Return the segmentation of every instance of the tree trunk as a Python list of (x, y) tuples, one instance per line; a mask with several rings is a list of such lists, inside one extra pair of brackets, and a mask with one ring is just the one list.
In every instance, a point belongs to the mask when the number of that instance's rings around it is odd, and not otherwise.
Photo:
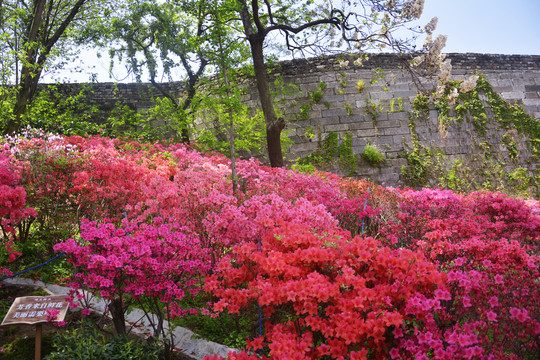
[(16, 101), (13, 112), (13, 116), (8, 122), (5, 130), (5, 134), (12, 134), (18, 132), (22, 124), (22, 116), (24, 115), (28, 103), (32, 98), (36, 92), (39, 75), (32, 79), (28, 74), (22, 79), (23, 80), (21, 85), (17, 92)]
[(126, 330), (124, 314), (123, 303), (121, 299), (115, 299), (109, 304), (109, 308), (112, 318), (113, 323), (117, 334), (126, 334)]
[(34, 4), (32, 20), (28, 29), (27, 37), (24, 44), (27, 48), (25, 56), (25, 61), (21, 73), (21, 84), (18, 90), (12, 118), (8, 120), (4, 134), (12, 134), (16, 132), (20, 129), (22, 122), (22, 116), (25, 112), (28, 103), (35, 93), (38, 81), (41, 74), (41, 68), (38, 63), (37, 69), (33, 72), (32, 67), (36, 67), (38, 48), (37, 40), (39, 32), (43, 19), (43, 14), (47, 0), (40, 0)]
[(285, 122), (283, 118), (277, 118), (274, 109), (269, 87), (266, 68), (263, 55), (263, 47), (264, 37), (254, 34), (249, 37), (254, 67), (255, 76), (257, 87), (265, 120), (268, 152), (271, 167), (283, 167), (284, 163), (281, 146), (280, 135), (285, 126)]

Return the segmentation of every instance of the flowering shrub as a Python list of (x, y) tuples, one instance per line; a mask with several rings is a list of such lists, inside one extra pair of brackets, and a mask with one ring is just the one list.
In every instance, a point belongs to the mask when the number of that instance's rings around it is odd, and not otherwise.
[[(256, 304), (262, 307), (265, 318), (265, 337), (260, 337), (251, 342), (251, 349), (256, 350), (267, 347), (269, 358), (291, 359), (298, 358), (308, 358), (317, 359), (323, 356), (361, 358), (369, 353), (375, 356), (387, 355), (390, 345), (394, 340), (393, 329), (401, 326), (408, 317), (406, 312), (409, 301), (420, 298), (424, 301), (436, 303), (434, 292), (443, 282), (444, 276), (420, 254), (407, 250), (395, 251), (381, 245), (380, 241), (370, 238), (350, 238), (349, 234), (336, 227), (326, 227), (324, 233), (317, 233), (300, 224), (284, 223), (263, 236), (262, 244), (244, 243), (236, 245), (231, 256), (223, 258), (218, 265), (218, 272), (206, 279), (205, 288), (221, 299), (213, 306), (216, 311), (238, 312), (240, 308)], [(259, 358), (255, 355), (247, 358)]]
[(254, 335), (247, 350), (229, 358), (255, 359), (254, 350), (263, 358), (438, 359), (535, 359), (539, 355), (540, 313), (539, 261), (540, 209), (537, 201), (515, 199), (499, 193), (482, 192), (463, 195), (440, 189), (411, 190), (389, 188), (319, 172), (308, 174), (265, 167), (255, 160), (237, 161), (239, 191), (232, 193), (230, 161), (220, 154), (202, 154), (183, 145), (147, 144), (96, 137), (34, 135), (4, 140), (0, 153), (0, 219), (4, 235), (2, 240), (13, 260), (23, 243), (66, 252), (75, 268), (74, 288), (83, 286), (108, 300), (117, 331), (124, 331), (123, 313), (132, 303), (154, 314), (155, 335), (164, 337), (163, 320), (200, 311), (184, 306), (183, 299), (205, 289), (214, 300), (212, 307), (200, 313), (250, 313), (249, 319), (256, 319), (259, 305), (263, 313), (264, 333)]
[[(1, 242), (5, 251), (9, 262), (12, 262), (22, 254), (14, 249), (14, 243), (17, 239), (18, 233), (17, 228), (23, 220), (37, 215), (33, 208), (26, 208), (26, 192), (24, 188), (18, 185), (19, 175), (13, 171), (10, 157), (5, 154), (5, 148), (0, 150), (0, 225), (2, 240)], [(0, 268), (0, 276), (4, 275), (13, 275), (9, 269)]]
[(389, 222), (382, 232), (390, 239), (386, 244), (395, 248), (404, 246), (420, 250), (437, 264), (440, 270), (446, 273), (450, 292), (446, 294), (441, 308), (434, 312), (435, 317), (421, 332), (409, 339), (400, 340), (401, 351), (394, 350), (394, 358), (432, 353), (440, 359), (481, 357), (500, 358), (509, 352), (520, 358), (532, 358), (539, 352), (537, 340), (540, 333), (540, 312), (537, 305), (540, 300), (540, 290), (537, 283), (539, 260), (540, 217), (521, 200), (494, 193), (474, 193), (467, 196), (460, 196), (449, 191), (425, 189), (421, 191), (404, 190), (396, 221)]
[[(177, 303), (187, 294), (195, 295), (199, 290), (200, 277), (209, 270), (206, 251), (201, 248), (198, 238), (176, 222), (166, 222), (156, 217), (151, 224), (124, 221), (120, 228), (109, 222), (99, 224), (95, 222), (83, 221), (81, 228), (81, 241), (70, 239), (54, 246), (56, 251), (65, 251), (69, 256), (69, 261), (78, 269), (75, 278), (81, 286), (99, 294), (104, 298), (111, 301), (110, 309), (117, 332), (125, 333), (124, 311), (134, 302), (148, 312), (159, 315), (155, 325), (155, 336), (162, 335), (164, 320), (184, 315), (188, 312), (197, 311), (192, 309), (182, 309)], [(158, 304), (165, 304), (165, 309)]]

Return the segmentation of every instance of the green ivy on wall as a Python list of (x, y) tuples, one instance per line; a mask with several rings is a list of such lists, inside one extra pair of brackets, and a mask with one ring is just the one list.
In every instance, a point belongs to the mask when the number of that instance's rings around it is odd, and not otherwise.
[[(403, 156), (407, 161), (407, 165), (403, 166), (401, 179), (405, 185), (414, 187), (431, 186), (443, 186), (457, 191), (492, 190), (500, 190), (518, 196), (529, 197), (540, 196), (539, 174), (534, 175), (535, 168), (527, 169), (518, 166), (521, 157), (516, 136), (520, 136), (531, 153), (529, 163), (536, 163), (540, 154), (540, 123), (526, 112), (517, 104), (509, 104), (496, 93), (485, 77), (481, 75), (474, 90), (464, 93), (460, 93), (454, 107), (448, 103), (448, 96), (452, 88), (459, 87), (459, 82), (451, 82), (441, 98), (433, 100), (431, 94), (418, 94), (414, 100), (412, 109), (409, 113), (409, 127), (412, 141), (408, 144), (404, 142), (405, 151)], [(474, 131), (469, 133), (477, 147), (476, 155), (450, 159), (439, 149), (420, 144), (415, 124), (419, 121), (428, 121), (430, 110), (437, 110), (440, 132), (453, 125), (458, 126), (465, 122), (472, 124)], [(487, 140), (503, 145), (509, 156), (505, 157), (497, 151), (493, 152), (491, 143)], [(490, 131), (494, 126), (506, 131), (504, 135), (494, 138), (498, 132)], [(447, 135), (441, 134), (443, 138)]]
[[(340, 145), (337, 132), (329, 132), (324, 141), (319, 140), (319, 145), (317, 151), (297, 160), (296, 164), (292, 167), (304, 171), (314, 171), (315, 167), (324, 169), (333, 167), (337, 165), (341, 168), (346, 170), (349, 176), (355, 173), (358, 160), (357, 154), (353, 154), (352, 147), (353, 141), (351, 133), (347, 132), (344, 138)], [(322, 136), (319, 129), (318, 137), (321, 139)]]

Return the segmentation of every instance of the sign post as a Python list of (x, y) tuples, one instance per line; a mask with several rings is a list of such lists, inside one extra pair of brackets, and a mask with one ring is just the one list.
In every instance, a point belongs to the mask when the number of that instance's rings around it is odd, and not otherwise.
[(64, 296), (29, 296), (25, 297), (16, 298), (5, 317), (0, 325), (3, 326), (19, 324), (23, 324), (36, 325), (35, 352), (35, 360), (41, 360), (41, 354), (42, 328), (42, 323), (50, 321), (64, 321), (69, 305)]
[(36, 324), (36, 328), (35, 347), (35, 360), (40, 360), (41, 358), (42, 332), (42, 325), (43, 324), (40, 323)]

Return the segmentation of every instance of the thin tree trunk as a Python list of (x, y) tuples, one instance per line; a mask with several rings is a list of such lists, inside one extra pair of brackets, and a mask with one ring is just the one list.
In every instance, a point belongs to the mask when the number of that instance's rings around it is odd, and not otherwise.
[(123, 304), (121, 299), (114, 299), (109, 305), (109, 309), (111, 313), (113, 323), (117, 334), (126, 334), (126, 330), (124, 314)]
[(26, 38), (23, 44), (27, 49), (23, 63), (20, 79), (21, 83), (17, 93), (16, 103), (14, 107), (14, 113), (12, 118), (8, 120), (5, 131), (6, 134), (14, 133), (20, 129), (22, 122), (22, 117), (26, 110), (27, 105), (35, 94), (40, 77), (47, 58), (58, 40), (59, 40), (84, 4), (88, 0), (78, 0), (72, 7), (69, 13), (51, 37), (44, 33), (43, 24), (43, 16), (47, 2), (47, 0), (39, 0), (35, 2), (32, 18), (32, 22), (29, 26)]
[(263, 50), (263, 44), (264, 38), (253, 34), (249, 39), (253, 60), (256, 82), (262, 109), (264, 115), (266, 126), (266, 131), (269, 160), (272, 167), (283, 167), (284, 163), (281, 146), (281, 133), (285, 126), (285, 122), (283, 118), (277, 118), (274, 109), (269, 87), (266, 68), (264, 61)]
[(31, 67), (35, 66), (37, 58), (38, 47), (37, 42), (38, 37), (43, 18), (43, 14), (46, 4), (46, 0), (40, 0), (35, 3), (33, 13), (32, 22), (29, 27), (27, 37), (25, 43), (28, 48), (25, 55), (27, 64), (23, 65), (21, 73), (21, 82), (20, 87), (17, 92), (16, 102), (14, 107), (13, 116), (8, 122), (6, 126), (5, 133), (10, 134), (14, 133), (19, 130), (22, 122), (22, 116), (26, 110), (26, 106), (35, 93), (37, 87), (37, 83), (41, 72), (40, 68), (33, 70), (37, 73), (33, 73)]

